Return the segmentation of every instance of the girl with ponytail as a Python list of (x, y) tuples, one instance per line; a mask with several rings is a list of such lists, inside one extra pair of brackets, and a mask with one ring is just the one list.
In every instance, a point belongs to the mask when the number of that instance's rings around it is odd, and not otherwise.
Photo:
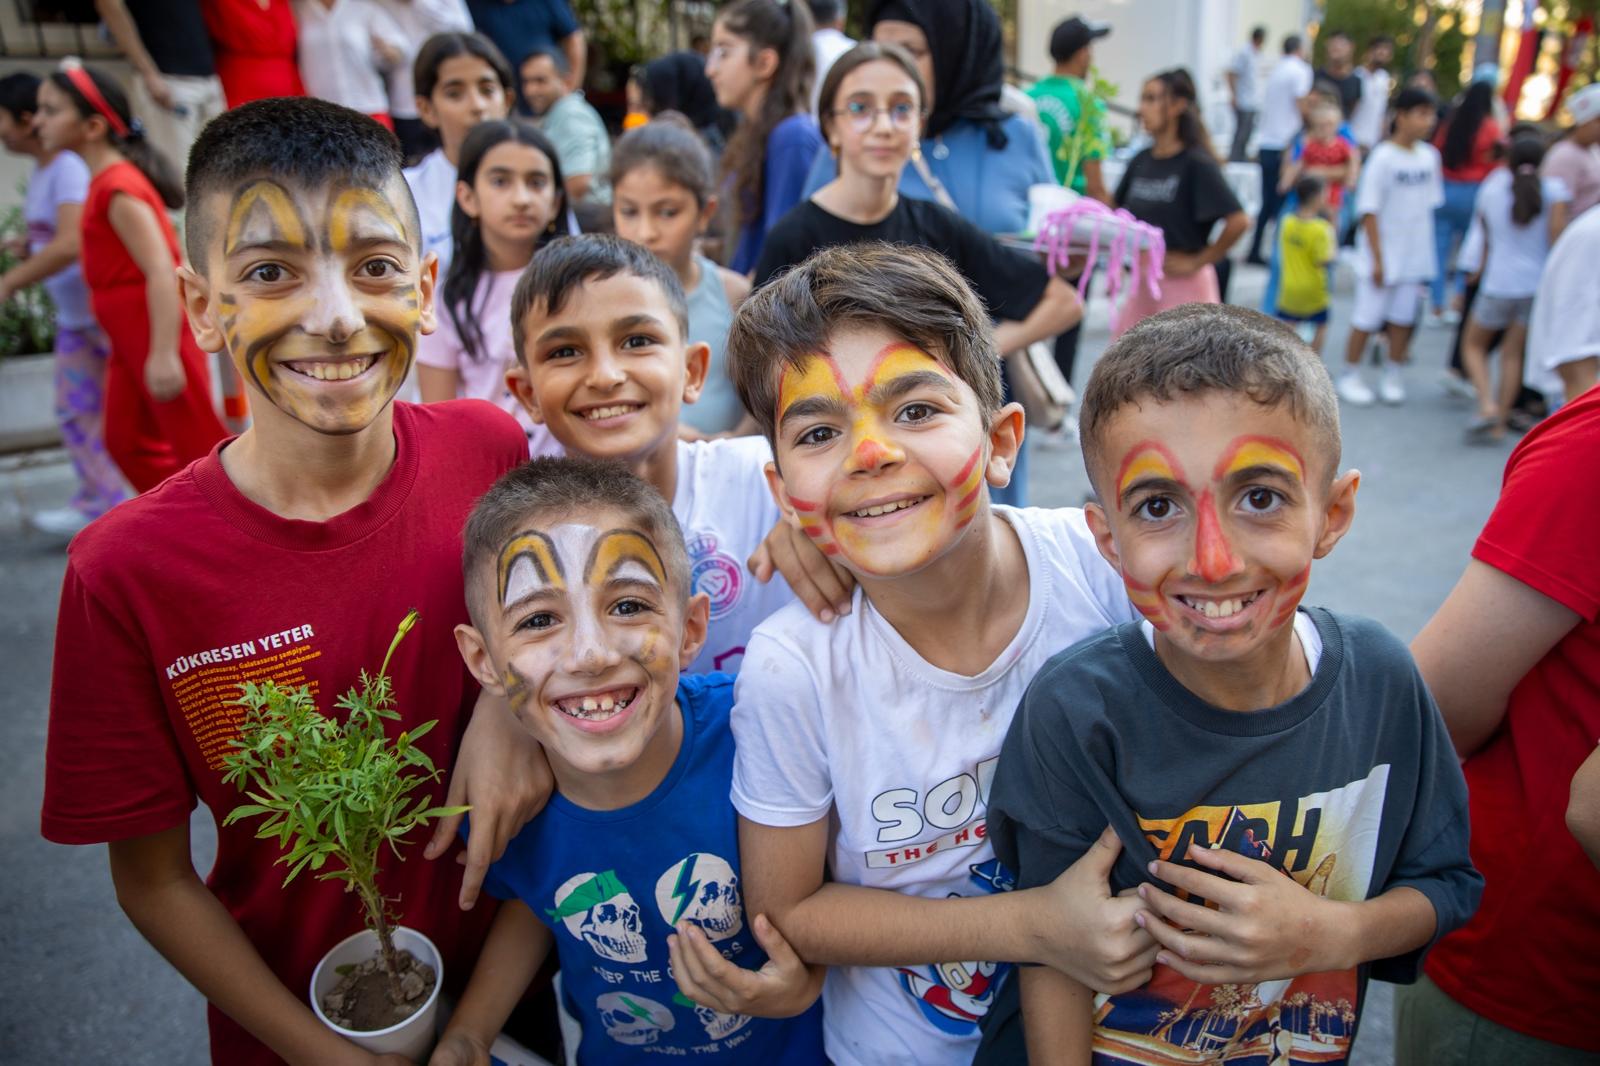
[[(1153, 143), (1130, 161), (1114, 196), (1117, 206), (1164, 231), (1166, 250), (1160, 298), (1153, 298), (1143, 286), (1129, 295), (1113, 316), (1113, 338), (1151, 314), (1188, 302), (1219, 302), (1219, 288), (1214, 266), (1249, 228), (1248, 218), (1227, 183), (1198, 110), (1194, 83), (1187, 70), (1177, 68), (1154, 75), (1143, 85), (1138, 114)], [(1210, 234), (1219, 220), (1225, 224), (1213, 242)]]
[(91, 181), (81, 217), (81, 267), (95, 316), (109, 338), (111, 350), (105, 393), (104, 437), (107, 450), (137, 492), (148, 490), (210, 451), (226, 432), (211, 402), (207, 360), (194, 341), (182, 311), (175, 275), (180, 259), (174, 229), (165, 209), (183, 205), (182, 185), (173, 165), (147, 142), (120, 86), (112, 78), (69, 59), (39, 86), (36, 130), (47, 151), (75, 151), (89, 167)]
[[(1536, 132), (1516, 136), (1510, 147), (1506, 165), (1491, 172), (1479, 186), (1473, 212), (1484, 239), (1483, 265), (1462, 338), (1462, 364), (1477, 395), (1478, 412), (1465, 433), (1469, 443), (1491, 443), (1503, 439), (1508, 423), (1516, 427), (1512, 409), (1523, 381), (1523, 358), (1534, 295), (1550, 248), (1568, 220), (1571, 191), (1559, 178), (1539, 176), (1546, 145)], [(1491, 390), (1488, 365), (1489, 350), (1495, 334), (1502, 332), (1498, 390)]]
[(721, 157), (723, 174), (730, 180), (738, 228), (736, 247), (729, 265), (736, 273), (747, 274), (756, 266), (767, 231), (801, 199), (806, 176), (823, 139), (809, 107), (815, 67), (811, 38), (814, 25), (803, 0), (736, 0), (717, 14), (706, 71), (721, 106), (740, 113), (742, 120)]

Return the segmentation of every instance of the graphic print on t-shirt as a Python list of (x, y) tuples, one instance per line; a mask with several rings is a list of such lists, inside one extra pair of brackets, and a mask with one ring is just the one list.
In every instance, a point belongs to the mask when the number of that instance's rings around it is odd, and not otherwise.
[[(959, 1036), (973, 1033), (988, 1011), (1011, 964), (988, 961), (964, 961), (897, 968), (896, 975), (902, 988), (916, 1003), (924, 1018), (940, 1031)], [(980, 893), (1009, 892), (1015, 885), (1015, 878), (996, 858), (968, 867), (972, 882)], [(948, 898), (959, 898), (960, 893), (950, 893)]]
[(693, 853), (666, 870), (657, 881), (655, 892), (656, 903), (664, 920), (674, 927), (683, 919), (698, 925), (713, 944), (736, 936), (743, 928), (742, 905), (738, 878), (728, 861), (714, 854)]
[(585, 872), (569, 878), (555, 892), (555, 908), (545, 911), (552, 920), (560, 920), (569, 933), (586, 944), (601, 958), (615, 962), (640, 963), (647, 959), (647, 946), (642, 927), (642, 916), (638, 903), (612, 870), (599, 873)]
[(607, 992), (597, 998), (596, 1009), (608, 1036), (620, 1043), (631, 1046), (647, 1046), (657, 1043), (662, 1032), (671, 1030), (676, 1022), (669, 1008), (650, 998), (626, 992)]
[[(209, 768), (220, 773), (223, 768), (222, 756), (229, 752), (245, 710), (237, 705), (243, 683), (272, 681), (289, 690), (308, 684), (304, 666), (323, 654), (310, 644), (315, 635), (309, 622), (267, 632), (251, 634), (233, 642), (181, 655), (163, 669), (175, 703), (193, 735), (201, 755)], [(319, 698), (319, 684), (314, 679), (308, 683), (314, 700)]]
[[(1354, 968), (1256, 984), (1200, 985), (1159, 964), (1150, 983), (1132, 992), (1096, 998), (1095, 1061), (1179, 1065), (1226, 1052), (1231, 1066), (1344, 1061), (1348, 1055), (1356, 1016), (1357, 974)], [(1203, 848), (1224, 849), (1266, 861), (1317, 895), (1338, 900), (1366, 900), (1373, 872), (1389, 770), (1387, 763), (1376, 767), (1365, 779), (1295, 800), (1194, 808), (1174, 819), (1139, 819), (1140, 825), (1163, 859), (1181, 858), (1191, 843)]]
[[(690, 561), (690, 595), (704, 593), (708, 595), (710, 620), (715, 621), (727, 615), (738, 603), (743, 579), (739, 560), (718, 549), (718, 538), (710, 532), (702, 532), (685, 539)], [(721, 670), (722, 666), (718, 663), (715, 668)]]

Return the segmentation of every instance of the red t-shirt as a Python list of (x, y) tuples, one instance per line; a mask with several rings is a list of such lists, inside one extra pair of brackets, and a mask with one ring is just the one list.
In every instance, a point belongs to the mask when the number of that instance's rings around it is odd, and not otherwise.
[[(436, 718), (440, 725), (418, 743), (438, 767), (449, 768), (478, 692), (457, 651), (452, 629), (467, 618), (461, 573), (462, 527), (473, 503), (497, 477), (526, 459), (526, 437), (513, 419), (485, 401), (461, 401), (423, 406), (394, 404), (395, 462), (388, 476), (364, 503), (324, 523), (284, 519), (244, 498), (222, 470), (219, 448), (150, 492), (119, 506), (79, 534), (71, 544), (58, 621), (46, 762), (42, 834), (59, 843), (88, 844), (153, 834), (186, 823), (198, 798), (219, 819), (244, 800), (236, 786), (223, 782), (218, 759), (235, 733), (237, 683), (269, 677), (312, 686), (322, 711), (357, 682), (361, 669), (376, 671), (402, 617), (414, 606), (422, 615), (389, 664), (401, 719), (387, 726), (390, 735)], [(219, 830), (218, 859), (206, 881), (288, 989), (303, 998), (316, 963), (331, 946), (363, 926), (358, 904), (337, 882), (318, 882), (307, 870), (285, 889), (277, 842), (255, 840), (256, 820)], [(398, 897), (402, 921), (431, 937), (444, 953), (446, 983), (460, 987), (475, 959), (494, 908), (481, 903), (469, 913), (456, 906), (462, 873), (452, 854), (430, 862), (421, 857), (427, 834), (416, 832), (403, 848), (405, 862), (387, 861), (384, 894)], [(209, 1013), (213, 1062), (232, 1066), (279, 1063), (277, 1057), (214, 1007)], [(444, 781), (431, 791), (442, 803)]]
[[(1303, 167), (1346, 167), (1355, 151), (1354, 147), (1342, 137), (1336, 136), (1332, 141), (1323, 142), (1308, 138), (1303, 142), (1300, 161)], [(1327, 205), (1336, 209), (1341, 205), (1344, 190), (1343, 181), (1327, 181), (1325, 185)]]
[[(181, 263), (175, 232), (166, 208), (152, 184), (133, 163), (122, 161), (113, 164), (92, 179), (81, 217), (81, 263), (83, 278), (93, 296), (102, 291), (122, 286), (137, 286), (142, 300), (146, 277), (110, 223), (110, 205), (116, 195), (126, 195), (144, 203), (152, 209), (160, 227), (174, 268)], [(106, 323), (97, 306), (97, 317)]]
[[(1491, 116), (1484, 118), (1475, 134), (1468, 158), (1459, 168), (1444, 167), (1442, 173), (1444, 180), (1474, 183), (1481, 182), (1498, 164), (1495, 155), (1495, 148), (1502, 138), (1502, 131), (1496, 119)], [(1434, 142), (1436, 148), (1443, 149), (1449, 123), (1442, 123), (1436, 132)]]
[(270, 0), (264, 5), (256, 0), (207, 0), (200, 6), (212, 41), (216, 70), (230, 108), (255, 100), (272, 97), (305, 95), (297, 60), (297, 27), (290, 0)]
[(1463, 765), (1469, 789), (1472, 861), (1487, 879), (1481, 905), (1467, 925), (1440, 940), (1427, 959), (1426, 972), (1447, 994), (1475, 1012), (1511, 1029), (1559, 1044), (1600, 1052), (1600, 1031), (1595, 1024), (1600, 984), (1600, 877), (1564, 823), (1571, 779), (1600, 739), (1600, 558), (1595, 551), (1600, 507), (1594, 472), (1600, 470), (1600, 389), (1592, 389), (1534, 429), (1511, 454), (1498, 503), (1472, 555), (1577, 612), (1583, 620), (1522, 679), (1512, 693), (1501, 729)]

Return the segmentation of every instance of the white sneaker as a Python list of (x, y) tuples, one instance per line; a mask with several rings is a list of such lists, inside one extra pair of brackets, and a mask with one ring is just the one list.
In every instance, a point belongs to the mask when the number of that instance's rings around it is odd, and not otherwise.
[(1372, 390), (1365, 382), (1357, 370), (1352, 369), (1344, 372), (1338, 378), (1336, 388), (1341, 399), (1354, 406), (1368, 406), (1374, 403), (1376, 398)]
[(1393, 363), (1388, 363), (1381, 373), (1378, 390), (1379, 396), (1384, 403), (1392, 405), (1399, 405), (1405, 403), (1406, 393), (1402, 373), (1399, 366)]
[(83, 529), (90, 520), (80, 512), (70, 508), (41, 510), (30, 515), (30, 523), (36, 531), (53, 536), (69, 538)]
[(1471, 383), (1457, 373), (1447, 369), (1440, 373), (1439, 381), (1445, 392), (1453, 397), (1469, 400), (1476, 400), (1476, 392)]

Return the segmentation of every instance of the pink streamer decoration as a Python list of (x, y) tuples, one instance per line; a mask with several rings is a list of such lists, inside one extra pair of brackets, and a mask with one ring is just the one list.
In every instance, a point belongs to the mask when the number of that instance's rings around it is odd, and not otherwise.
[[(1046, 215), (1034, 242), (1034, 251), (1044, 251), (1047, 269), (1053, 274), (1063, 271), (1070, 261), (1074, 229), (1080, 220), (1087, 222), (1089, 233), (1086, 264), (1078, 282), (1078, 295), (1083, 296), (1101, 251), (1100, 225), (1109, 217), (1117, 223), (1108, 251), (1108, 292), (1113, 301), (1123, 289), (1125, 270), (1131, 290), (1137, 290), (1142, 279), (1153, 299), (1160, 299), (1165, 249), (1164, 235), (1160, 229), (1137, 219), (1124, 209), (1113, 209), (1088, 197), (1081, 198)], [(1137, 246), (1141, 237), (1145, 243), (1144, 249)], [(1130, 243), (1135, 250), (1129, 254)]]

